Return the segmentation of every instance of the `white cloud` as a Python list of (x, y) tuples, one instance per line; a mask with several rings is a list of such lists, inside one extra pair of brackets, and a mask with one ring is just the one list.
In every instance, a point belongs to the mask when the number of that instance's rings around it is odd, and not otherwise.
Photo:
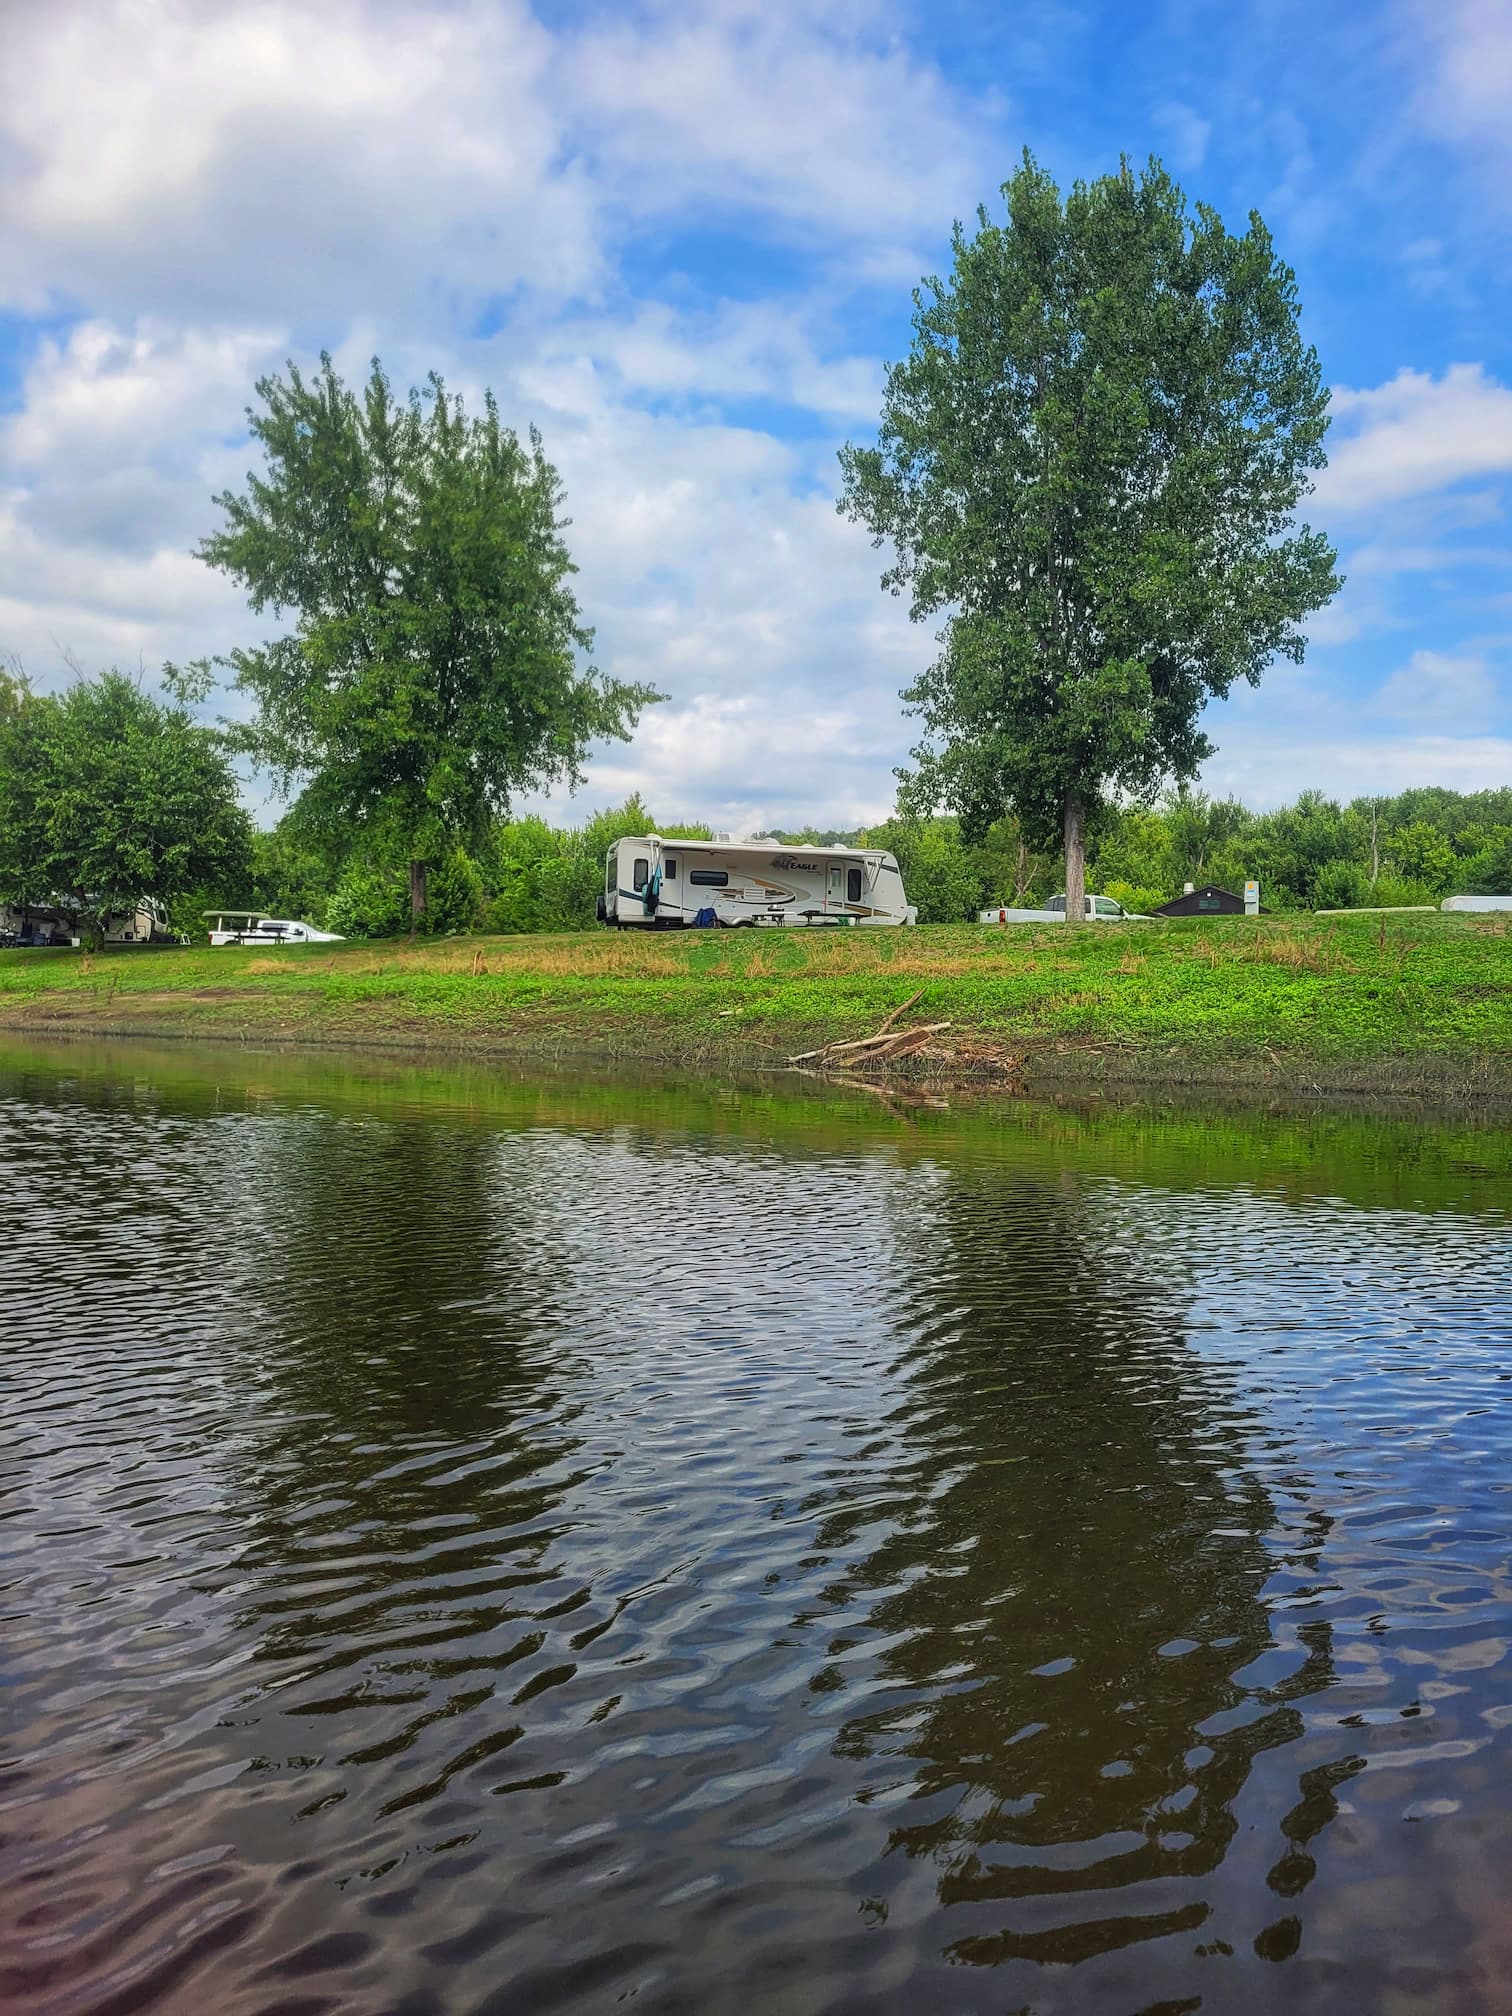
[(802, 308), (787, 302), (721, 302), (708, 309), (680, 310), (649, 300), (625, 314), (559, 321), (541, 337), (541, 360), (562, 367), (584, 359), (609, 368), (625, 394), (683, 401), (768, 400), (797, 406), (819, 415), (873, 420), (881, 407), (882, 371), (877, 359), (860, 356), (823, 357)]
[(66, 653), (90, 665), (190, 656), (224, 649), (246, 634), (243, 598), (192, 558), (191, 547), (213, 524), (212, 494), (239, 480), (250, 458), (245, 445), (234, 445), (254, 377), (282, 354), (278, 333), (266, 330), (185, 330), (150, 321), (127, 330), (94, 319), (39, 347), (22, 381), (20, 404), (0, 428), (0, 637), (44, 683), (64, 675)]
[(1212, 794), (1236, 796), (1253, 808), (1262, 809), (1289, 802), (1303, 789), (1320, 788), (1340, 802), (1371, 794), (1393, 794), (1413, 787), (1433, 785), (1465, 792), (1505, 787), (1512, 774), (1512, 736), (1405, 735), (1373, 737), (1348, 736), (1317, 745), (1285, 732), (1243, 739), (1230, 734), (1219, 754), (1204, 767), (1203, 784)]
[[(878, 5), (652, 7), (621, 26), (547, 27), (518, 0), (58, 0), (7, 19), (7, 56), (28, 87), (0, 102), (0, 297), (26, 312), (83, 302), (88, 316), (29, 358), (15, 412), (0, 423), (0, 638), (45, 679), (62, 676), (65, 649), (91, 664), (216, 653), (261, 632), (236, 590), (190, 556), (215, 517), (210, 498), (256, 459), (240, 436), (255, 376), (326, 342), (350, 379), (379, 348), (399, 387), (438, 365), (457, 387), (495, 386), (510, 421), (539, 421), (567, 481), (581, 596), (606, 668), (663, 686), (675, 701), (648, 719), (645, 760), (654, 767), (677, 725), (687, 747), (667, 768), (685, 811), (719, 765), (721, 802), (808, 785), (854, 806), (889, 797), (900, 732), (897, 694), (929, 647), (878, 592), (876, 555), (832, 513), (835, 434), (876, 413), (880, 366), (838, 339), (827, 319), (857, 275), (917, 278), (908, 242), (978, 195), (984, 123), (896, 39)], [(848, 266), (822, 300), (635, 299), (611, 260), (638, 220), (698, 220), (714, 206), (757, 233), (805, 237)], [(723, 413), (742, 400), (807, 414), (807, 439), (725, 424)], [(815, 699), (881, 725), (813, 742)], [(751, 689), (762, 697), (734, 727), (733, 698)], [(491, 337), (468, 338), (486, 308)]]
[(440, 270), (450, 286), (478, 296), (527, 284), (556, 293), (591, 283), (601, 259), (583, 176), (564, 158), (547, 84), (556, 45), (521, 0), (467, 0), (453, 7), (336, 0), (71, 0), (6, 12), (8, 74), (27, 82), (0, 101), (0, 151), (7, 168), (0, 234), (3, 299), (30, 312), (70, 298), (107, 314), (135, 316), (144, 301), (221, 320), (292, 314), (305, 317), (379, 306), (416, 313)]
[(1512, 99), (1512, 16), (1503, 0), (1412, 0), (1411, 8), (1421, 77), (1415, 100), (1416, 115), (1431, 133), (1464, 149), (1492, 171), (1484, 186), (1491, 199), (1505, 205), (1509, 192), (1504, 170), (1512, 156), (1512, 132), (1506, 110)]
[(894, 34), (883, 5), (693, 0), (618, 22), (550, 28), (519, 0), (56, 0), (6, 13), (8, 73), (27, 81), (0, 101), (0, 300), (29, 313), (78, 300), (112, 319), (133, 319), (143, 308), (226, 323), (275, 317), (307, 325), (352, 312), (422, 323), (526, 289), (553, 300), (590, 296), (613, 279), (610, 251), (630, 221), (723, 210), (890, 270), (899, 260), (916, 279), (915, 241), (938, 244), (953, 217), (990, 187), (999, 104), (969, 104)]
[(1477, 653), (1455, 655), (1422, 648), (1384, 682), (1377, 697), (1377, 706), (1388, 716), (1461, 729), (1484, 726), (1496, 702), (1496, 689), (1485, 657)]
[(632, 212), (723, 206), (759, 212), (765, 221), (819, 236), (827, 246), (856, 237), (889, 245), (942, 238), (950, 219), (988, 193), (989, 118), (949, 87), (937, 69), (910, 53), (874, 8), (798, 0), (697, 0), (653, 9), (650, 22), (590, 28), (570, 54), (581, 132)]
[[(653, 710), (637, 734), (633, 755), (610, 751), (596, 763), (580, 803), (616, 802), (639, 788), (656, 817), (668, 823), (700, 818), (720, 829), (744, 834), (800, 826), (815, 819), (844, 828), (874, 823), (890, 812), (893, 794), (889, 766), (894, 744), (864, 691), (827, 700), (810, 695), (807, 703), (786, 684), (774, 689), (758, 679), (747, 694), (725, 696), (701, 695), (685, 706)], [(802, 707), (802, 734), (794, 738), (790, 709)], [(551, 807), (557, 817), (566, 809), (559, 798)]]
[(1361, 546), (1350, 552), (1345, 566), (1350, 580), (1369, 578), (1388, 579), (1401, 574), (1415, 573), (1448, 574), (1467, 567), (1506, 567), (1512, 564), (1512, 548), (1495, 546), (1460, 546), (1430, 543), (1419, 544), (1379, 542)]
[(1179, 101), (1167, 101), (1156, 107), (1153, 117), (1157, 129), (1165, 135), (1167, 148), (1174, 166), (1184, 172), (1199, 169), (1205, 160), (1212, 131), (1212, 122), (1199, 116), (1192, 107)]
[(1329, 463), (1316, 484), (1319, 505), (1342, 511), (1358, 511), (1411, 496), (1436, 492), (1462, 480), (1512, 471), (1512, 390), (1490, 377), (1482, 365), (1452, 364), (1440, 378), (1405, 367), (1384, 385), (1370, 389), (1335, 388), (1331, 405), (1336, 425), (1329, 438)]

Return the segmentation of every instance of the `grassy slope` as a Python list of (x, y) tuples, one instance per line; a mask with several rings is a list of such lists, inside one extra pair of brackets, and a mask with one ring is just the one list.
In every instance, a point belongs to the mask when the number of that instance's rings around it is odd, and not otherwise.
[(953, 1021), (948, 1043), (1027, 1055), (1031, 1077), (1093, 1072), (1203, 1079), (1247, 1064), (1253, 1075), (1327, 1065), (1344, 1084), (1352, 1067), (1419, 1066), (1416, 1082), (1431, 1083), (1433, 1060), (1452, 1060), (1459, 1078), (1512, 1083), (1512, 933), (1507, 920), (1425, 916), (1313, 920), (1186, 920), (1131, 927), (924, 927), (909, 931), (586, 934), (284, 949), (0, 954), (0, 1025), (358, 1041), (405, 1040), (529, 1050), (590, 1050), (709, 1062), (781, 1057), (821, 1039), (866, 1033), (917, 989), (923, 993), (908, 1020)]

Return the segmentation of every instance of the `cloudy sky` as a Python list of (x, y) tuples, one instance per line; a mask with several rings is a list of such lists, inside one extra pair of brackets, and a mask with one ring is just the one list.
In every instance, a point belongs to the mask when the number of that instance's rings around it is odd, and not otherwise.
[(242, 415), (258, 373), (327, 348), (354, 374), (376, 349), (401, 384), (439, 367), (459, 389), (493, 385), (509, 420), (538, 425), (568, 484), (581, 596), (603, 666), (669, 692), (630, 745), (598, 752), (569, 818), (640, 787), (661, 819), (702, 816), (733, 827), (860, 821), (884, 813), (913, 734), (896, 696), (933, 647), (878, 586), (879, 556), (834, 510), (837, 444), (875, 429), (883, 364), (907, 348), (910, 287), (945, 262), (950, 222), (991, 198), (1026, 143), (1065, 181), (1153, 151), (1236, 226), (1258, 206), (1299, 275), (1307, 326), (1335, 392), (1330, 464), (1309, 510), (1340, 544), (1349, 585), (1313, 628), (1308, 658), (1210, 713), (1210, 785), (1263, 805), (1315, 784), (1344, 795), (1429, 781), (1469, 788), (1512, 781), (1512, 17), (1507, 1), (1127, 0), (673, 0), (640, 6), (473, 0), (4, 0), (6, 90), (0, 94), (0, 641), (42, 685), (66, 678), (65, 653), (89, 668), (212, 654), (261, 633), (234, 590), (191, 557), (218, 491), (250, 467)]

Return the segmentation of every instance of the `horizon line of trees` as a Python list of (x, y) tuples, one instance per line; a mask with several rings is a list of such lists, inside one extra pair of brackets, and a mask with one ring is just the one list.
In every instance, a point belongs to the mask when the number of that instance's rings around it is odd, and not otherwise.
[[(351, 938), (390, 937), (414, 928), (412, 859), (402, 835), (358, 831), (342, 840), (299, 799), (272, 829), (257, 830), (240, 801), (233, 761), (234, 734), (193, 717), (205, 682), (169, 667), (162, 698), (119, 671), (76, 680), (61, 693), (36, 693), (16, 671), (0, 673), (0, 908), (57, 908), (77, 921), (86, 942), (98, 942), (105, 916), (152, 897), (167, 907), (175, 929), (202, 937), (204, 910), (231, 903), (306, 920)], [(1439, 903), (1449, 893), (1512, 894), (1512, 786), (1466, 794), (1435, 786), (1341, 802), (1313, 789), (1269, 812), (1181, 787), (1156, 801), (1105, 807), (1088, 829), (1088, 885), (1135, 910), (1151, 911), (1193, 882), (1238, 888), (1253, 877), (1270, 911)], [(638, 794), (569, 828), (535, 816), (491, 818), (431, 860), (421, 932), (535, 933), (592, 927), (608, 848), (620, 838), (657, 830), (669, 837), (710, 838), (708, 825), (660, 823)], [(1064, 888), (1060, 850), (1033, 847), (1015, 815), (1001, 816), (974, 839), (957, 815), (898, 812), (870, 828), (782, 830), (783, 845), (862, 844), (891, 849), (923, 923), (966, 922), (987, 906), (1032, 904)]]
[[(1256, 878), (1267, 910), (1290, 911), (1438, 902), (1454, 892), (1512, 894), (1512, 790), (1512, 786), (1466, 794), (1431, 786), (1343, 803), (1309, 790), (1291, 804), (1263, 812), (1197, 791), (1176, 791), (1158, 803), (1106, 811), (1089, 841), (1088, 885), (1136, 910), (1151, 911), (1192, 883), (1214, 882), (1236, 890)], [(428, 932), (535, 933), (593, 928), (607, 849), (621, 838), (655, 831), (667, 837), (709, 838), (708, 825), (659, 822), (638, 794), (619, 806), (596, 811), (579, 827), (555, 826), (536, 816), (497, 821), (475, 851), (456, 850), (432, 868)], [(955, 816), (895, 817), (865, 829), (782, 829), (773, 837), (792, 847), (842, 843), (886, 847), (895, 854), (922, 923), (960, 923), (999, 903), (1033, 904), (1063, 887), (1059, 852), (1035, 852), (1012, 817), (995, 822), (980, 841), (970, 841)], [(406, 863), (362, 854), (337, 862), (302, 837), (296, 816), (255, 837), (245, 901), (355, 937), (398, 936), (409, 924)], [(182, 928), (198, 929), (198, 914), (220, 895), (182, 905)]]

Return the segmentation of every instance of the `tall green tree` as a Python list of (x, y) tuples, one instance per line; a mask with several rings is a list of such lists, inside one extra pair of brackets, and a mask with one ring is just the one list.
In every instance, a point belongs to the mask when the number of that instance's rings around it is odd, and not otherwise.
[(45, 903), (49, 892), (45, 823), (39, 795), (43, 783), (44, 735), (57, 704), (53, 697), (35, 695), (18, 665), (0, 667), (0, 906), (21, 910)]
[(1232, 798), (1215, 800), (1184, 783), (1166, 799), (1162, 809), (1163, 822), (1169, 839), (1173, 876), (1196, 883), (1205, 880), (1212, 861), (1221, 848), (1242, 833), (1251, 816), (1244, 806)]
[(916, 290), (911, 353), (888, 372), (878, 445), (844, 448), (841, 508), (894, 547), (883, 585), (909, 595), (915, 620), (945, 612), (941, 656), (904, 696), (927, 728), (906, 792), (916, 805), (949, 804), (973, 834), (1012, 809), (1032, 844), (1064, 843), (1069, 920), (1080, 918), (1087, 828), (1121, 792), (1148, 797), (1166, 778), (1189, 779), (1213, 748), (1197, 725), (1203, 704), (1242, 678), (1254, 684), (1273, 655), (1302, 658), (1302, 620), (1340, 586), (1328, 541), (1292, 518), (1323, 458), (1327, 398), (1315, 352), (1300, 337), (1295, 283), (1257, 214), (1238, 237), (1204, 204), (1193, 209), (1157, 161), (1061, 191), (1029, 154), (1006, 186), (1003, 222), (980, 210), (974, 236), (955, 226), (951, 275)]
[(296, 369), (260, 380), (248, 421), (266, 462), (242, 495), (219, 496), (225, 527), (201, 542), (200, 556), (244, 585), (254, 609), (293, 614), (293, 628), (231, 658), (236, 684), (256, 705), (246, 744), (286, 788), (300, 783), (302, 828), (410, 860), (412, 923), (425, 913), (428, 865), (480, 840), (517, 790), (565, 779), (576, 785), (588, 744), (603, 738), (627, 739), (642, 708), (661, 697), (651, 687), (609, 679), (583, 660), (593, 644), (572, 588), (560, 481), (533, 429), (527, 447), (501, 421), (491, 392), (471, 418), (437, 378), (399, 403), (376, 359), (360, 396), (346, 387), (326, 355), (310, 383)]
[(180, 698), (165, 704), (113, 670), (95, 679), (81, 679), (60, 696), (23, 693), (0, 708), (0, 892), (14, 901), (54, 905), (77, 921), (88, 943), (102, 942), (106, 917), (152, 897), (167, 906), (185, 891), (246, 875), (252, 837), (222, 735), (194, 719)]

